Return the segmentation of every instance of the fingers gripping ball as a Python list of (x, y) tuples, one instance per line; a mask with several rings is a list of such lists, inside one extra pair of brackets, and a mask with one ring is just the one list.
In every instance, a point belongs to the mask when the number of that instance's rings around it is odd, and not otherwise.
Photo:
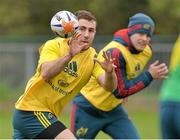
[(50, 25), (53, 32), (59, 36), (63, 38), (68, 38), (74, 35), (78, 29), (79, 25), (79, 23), (75, 15), (72, 13), (68, 11), (61, 11), (57, 13), (52, 17)]

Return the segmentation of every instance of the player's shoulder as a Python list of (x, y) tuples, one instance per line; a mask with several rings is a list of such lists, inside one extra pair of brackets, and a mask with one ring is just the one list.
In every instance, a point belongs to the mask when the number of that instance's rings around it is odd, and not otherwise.
[(96, 53), (96, 52), (95, 48), (91, 47), (90, 46), (89, 50), (94, 53)]
[(68, 39), (60, 38), (61, 37), (58, 37), (51, 39), (45, 42), (47, 43), (44, 44), (56, 44), (61, 43), (59, 44), (66, 43), (68, 42)]
[(102, 55), (103, 51), (109, 51), (112, 56), (113, 53), (118, 54), (116, 53), (121, 53), (121, 49), (119, 48), (124, 47), (123, 45), (114, 41), (112, 41), (108, 43), (105, 47), (100, 50), (99, 54)]
[(56, 37), (58, 38), (51, 39), (45, 42), (43, 46), (43, 48), (49, 48), (54, 49), (52, 48), (56, 49), (54, 48), (59, 49), (60, 46), (66, 46), (68, 41), (68, 39), (63, 39), (65, 38)]

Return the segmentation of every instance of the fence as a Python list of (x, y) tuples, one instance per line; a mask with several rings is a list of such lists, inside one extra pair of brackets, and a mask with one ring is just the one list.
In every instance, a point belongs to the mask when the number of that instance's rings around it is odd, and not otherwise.
[[(37, 42), (8, 42), (0, 42), (0, 84), (4, 84), (12, 88), (18, 88), (22, 90), (26, 84), (28, 79), (34, 74), (37, 65), (38, 55), (38, 48), (40, 47), (41, 43)], [(160, 41), (154, 41), (152, 47), (153, 45), (153, 57), (150, 63), (155, 60), (157, 59), (168, 64), (169, 64), (169, 61), (171, 50), (174, 44), (174, 40), (172, 41), (164, 41), (158, 42)], [(98, 52), (110, 39), (107, 37), (100, 37), (95, 40), (94, 46)], [(159, 91), (162, 81), (154, 81), (146, 90), (150, 91), (153, 90)]]

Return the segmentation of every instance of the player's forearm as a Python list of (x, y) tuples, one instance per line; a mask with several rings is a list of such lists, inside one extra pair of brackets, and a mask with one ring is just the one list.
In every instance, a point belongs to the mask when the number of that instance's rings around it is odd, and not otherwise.
[(137, 77), (133, 79), (129, 80), (126, 79), (126, 76), (122, 78), (120, 78), (118, 79), (119, 83), (118, 84), (118, 88), (114, 93), (114, 95), (118, 98), (124, 98), (128, 96), (132, 95), (140, 91), (149, 85), (153, 79), (151, 75), (147, 70), (146, 72), (144, 72), (140, 75)]
[(111, 91), (109, 92), (113, 92), (117, 87), (117, 77), (115, 71), (114, 73), (114, 69), (112, 73), (107, 73), (106, 71), (105, 76), (105, 84), (106, 90)]
[(42, 64), (42, 69), (41, 74), (44, 79), (44, 80), (48, 80), (52, 78), (57, 75), (64, 70), (64, 68), (67, 64), (72, 58), (72, 55), (69, 54), (65, 56), (56, 60)]
[(99, 82), (103, 88), (104, 88), (108, 91), (113, 92), (117, 87), (117, 77), (113, 69), (113, 72), (107, 73), (109, 72), (106, 72), (102, 75), (100, 76), (98, 80), (99, 80)]

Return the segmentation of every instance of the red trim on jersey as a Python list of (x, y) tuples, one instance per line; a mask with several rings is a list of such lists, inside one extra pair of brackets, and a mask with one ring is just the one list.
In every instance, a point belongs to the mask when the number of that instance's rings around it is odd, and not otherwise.
[(72, 108), (71, 116), (71, 120), (70, 129), (73, 134), (74, 132), (75, 118), (76, 108), (76, 104), (73, 103)]
[(140, 82), (133, 86), (127, 89), (125, 89), (125, 84), (124, 82), (122, 73), (120, 67), (120, 63), (122, 62), (119, 62), (120, 58), (120, 54), (121, 54), (119, 50), (117, 49), (113, 49), (112, 55), (114, 59), (115, 58), (116, 58), (114, 63), (116, 63), (114, 64), (118, 67), (115, 69), (117, 75), (118, 83), (118, 92), (120, 95), (121, 96), (125, 96), (133, 94), (143, 88), (145, 87), (143, 86), (145, 86), (143, 82)]
[(128, 30), (130, 29), (121, 29), (119, 30), (114, 33), (114, 37), (119, 37), (123, 39), (127, 44), (128, 48), (131, 48), (132, 47), (131, 44), (128, 34)]

